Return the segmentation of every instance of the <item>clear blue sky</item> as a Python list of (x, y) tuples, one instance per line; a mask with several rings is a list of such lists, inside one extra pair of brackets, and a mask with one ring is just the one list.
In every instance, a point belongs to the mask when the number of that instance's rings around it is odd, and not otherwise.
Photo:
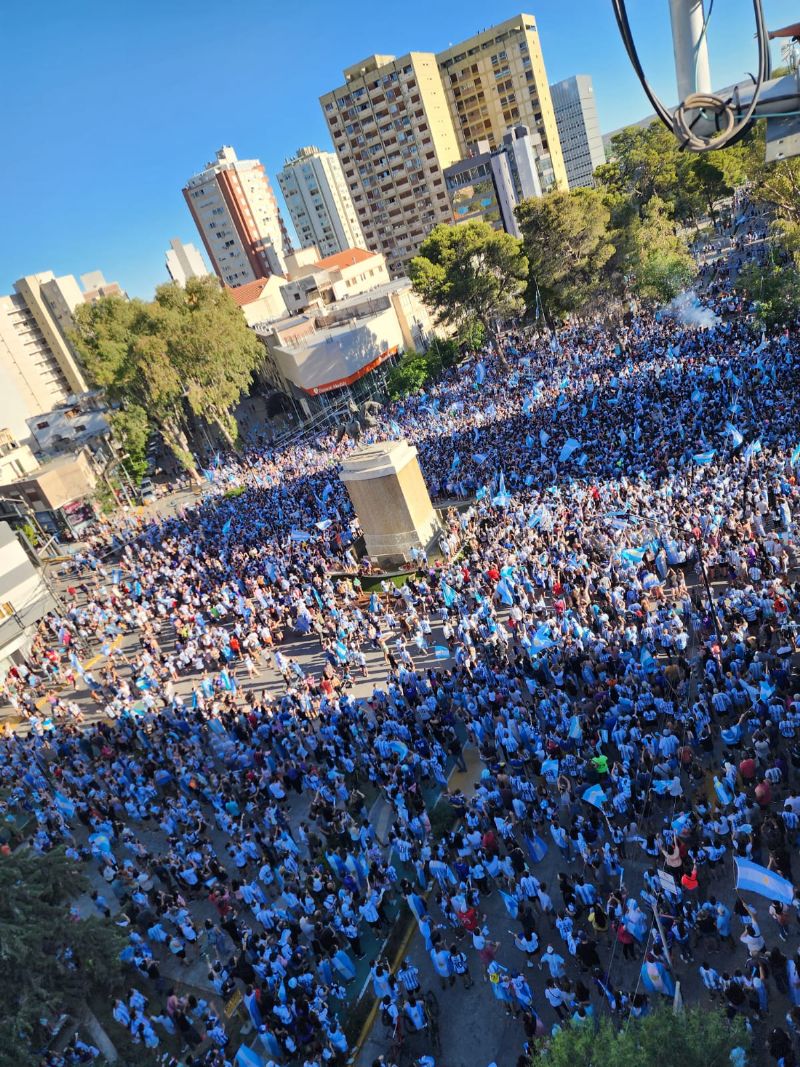
[[(179, 190), (223, 142), (234, 146), (240, 157), (260, 157), (272, 180), (284, 159), (304, 143), (330, 147), (317, 97), (342, 83), (341, 69), (374, 52), (400, 55), (410, 50), (436, 51), (517, 13), (519, 8), (468, 0), (404, 0), (401, 4), (359, 0), (336, 4), (322, 0), (221, 3), (208, 0), (98, 4), (47, 1), (5, 5), (2, 17), (0, 195), (7, 208), (0, 244), (0, 294), (20, 275), (47, 269), (76, 275), (97, 268), (135, 295), (149, 297), (155, 285), (166, 279), (162, 256), (172, 235), (200, 243)], [(592, 74), (603, 132), (644, 117), (650, 110), (624, 54), (608, 0), (540, 0), (523, 8), (537, 17), (550, 82), (578, 73)], [(755, 67), (751, 0), (717, 0), (709, 28), (714, 84), (721, 88)], [(628, 0), (647, 74), (668, 102), (675, 98), (666, 0)], [(764, 0), (771, 28), (795, 21), (798, 9), (794, 0)]]

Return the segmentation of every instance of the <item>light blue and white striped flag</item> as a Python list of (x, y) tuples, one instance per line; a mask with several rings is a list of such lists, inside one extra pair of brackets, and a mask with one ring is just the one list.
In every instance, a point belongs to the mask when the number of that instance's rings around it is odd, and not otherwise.
[(744, 439), (742, 433), (729, 421), (726, 425), (726, 432), (731, 434), (732, 444), (735, 449), (740, 447), (742, 444)]
[(582, 447), (580, 442), (572, 438), (568, 438), (563, 447), (559, 455), (559, 463), (564, 463), (578, 450)]
[(599, 784), (595, 784), (590, 786), (583, 792), (582, 797), (583, 800), (601, 810), (607, 798), (605, 792)]
[(737, 890), (749, 891), (772, 900), (776, 900), (791, 906), (794, 897), (794, 888), (791, 882), (765, 867), (743, 858), (735, 857), (737, 878), (736, 885)]
[(702, 466), (710, 465), (712, 462), (716, 453), (716, 450), (712, 449), (705, 452), (699, 453), (693, 455), (693, 460), (697, 465)]

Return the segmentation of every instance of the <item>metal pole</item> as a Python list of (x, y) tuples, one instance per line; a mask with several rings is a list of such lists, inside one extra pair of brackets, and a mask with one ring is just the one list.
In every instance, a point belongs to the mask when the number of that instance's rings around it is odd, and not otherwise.
[(700, 565), (703, 580), (715, 629), (718, 643), (721, 645), (722, 641), (722, 634), (718, 619), (702, 551), (701, 543), (699, 535), (693, 531), (693, 535)]
[(669, 0), (675, 68), (679, 101), (683, 101), (693, 93), (711, 93), (712, 89), (707, 45), (706, 24), (703, 0)]
[(652, 906), (655, 922), (662, 942), (663, 956), (664, 962), (672, 973), (673, 969), (670, 957), (668, 943), (655, 902)]

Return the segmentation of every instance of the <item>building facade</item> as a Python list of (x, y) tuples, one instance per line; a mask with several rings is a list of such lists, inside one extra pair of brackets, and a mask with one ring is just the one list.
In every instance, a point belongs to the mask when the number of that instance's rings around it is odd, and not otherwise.
[(214, 270), (225, 286), (234, 287), (284, 272), (284, 258), (291, 250), (290, 240), (273, 191), (262, 165), (259, 160), (239, 160), (232, 147), (223, 146), (201, 172), (189, 179), (182, 191)]
[(125, 300), (129, 298), (118, 282), (110, 282), (106, 280), (102, 271), (92, 271), (80, 276), (80, 280), (83, 291), (83, 300), (88, 303), (93, 303), (105, 297), (114, 296)]
[(400, 57), (373, 55), (344, 71), (345, 85), (321, 97), (320, 103), (355, 208), (367, 248), (385, 254), (392, 277), (403, 276), (422, 241), (436, 224), (449, 221), (450, 209), (442, 171), (461, 157), (434, 54), (416, 52)]
[(201, 254), (194, 244), (181, 242), (177, 237), (170, 240), (170, 247), (166, 253), (166, 267), (170, 278), (180, 286), (185, 287), (187, 281), (192, 278), (206, 277), (210, 273), (207, 269)]
[(521, 124), (539, 133), (544, 154), (549, 157), (549, 166), (544, 166), (549, 185), (566, 190), (567, 179), (542, 51), (534, 16), (527, 14), (520, 14), (437, 54), (437, 62), (460, 149), (459, 158), (468, 158), (479, 142), (488, 141), (491, 148), (498, 148), (508, 128)]
[(522, 200), (542, 196), (542, 188), (539, 166), (541, 143), (537, 133), (531, 134), (527, 127), (520, 125), (508, 132), (496, 150), (490, 150), (488, 142), (479, 142), (475, 155), (446, 169), (444, 173), (452, 210), (452, 222), (460, 223), (476, 220), (486, 221), (496, 229), (502, 229), (516, 237), (521, 235), (514, 212), (516, 207)]
[(68, 340), (68, 333), (73, 324), (72, 313), (77, 305), (83, 302), (83, 295), (73, 276), (55, 277), (51, 271), (20, 278), (14, 285), (15, 293), (0, 297), (0, 369), (3, 385), (0, 395), (0, 426), (8, 428), (17, 440), (24, 441), (29, 435), (25, 419), (65, 403), (68, 398), (87, 390), (87, 382)]
[(277, 179), (301, 247), (316, 247), (322, 255), (333, 255), (348, 248), (363, 247), (364, 240), (352, 200), (337, 156), (331, 152), (324, 152), (313, 146), (300, 148), (294, 157), (286, 161)]
[(4, 678), (11, 666), (22, 662), (29, 653), (36, 634), (39, 621), (56, 608), (56, 603), (43, 579), (40, 567), (35, 566), (30, 557), (8, 522), (0, 522), (0, 678)]
[(597, 111), (592, 80), (589, 75), (577, 75), (554, 84), (550, 87), (567, 175), (570, 188), (594, 185), (593, 174), (596, 168), (605, 163), (605, 151)]

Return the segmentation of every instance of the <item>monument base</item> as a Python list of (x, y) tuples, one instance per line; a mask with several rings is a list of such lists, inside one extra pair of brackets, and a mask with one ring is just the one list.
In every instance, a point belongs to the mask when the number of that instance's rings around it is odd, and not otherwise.
[(363, 531), (367, 552), (371, 559), (382, 566), (392, 566), (411, 561), (411, 548), (428, 548), (438, 535), (440, 526), (419, 467), (416, 448), (402, 440), (362, 446), (354, 450), (344, 461), (340, 477), (346, 486)]

